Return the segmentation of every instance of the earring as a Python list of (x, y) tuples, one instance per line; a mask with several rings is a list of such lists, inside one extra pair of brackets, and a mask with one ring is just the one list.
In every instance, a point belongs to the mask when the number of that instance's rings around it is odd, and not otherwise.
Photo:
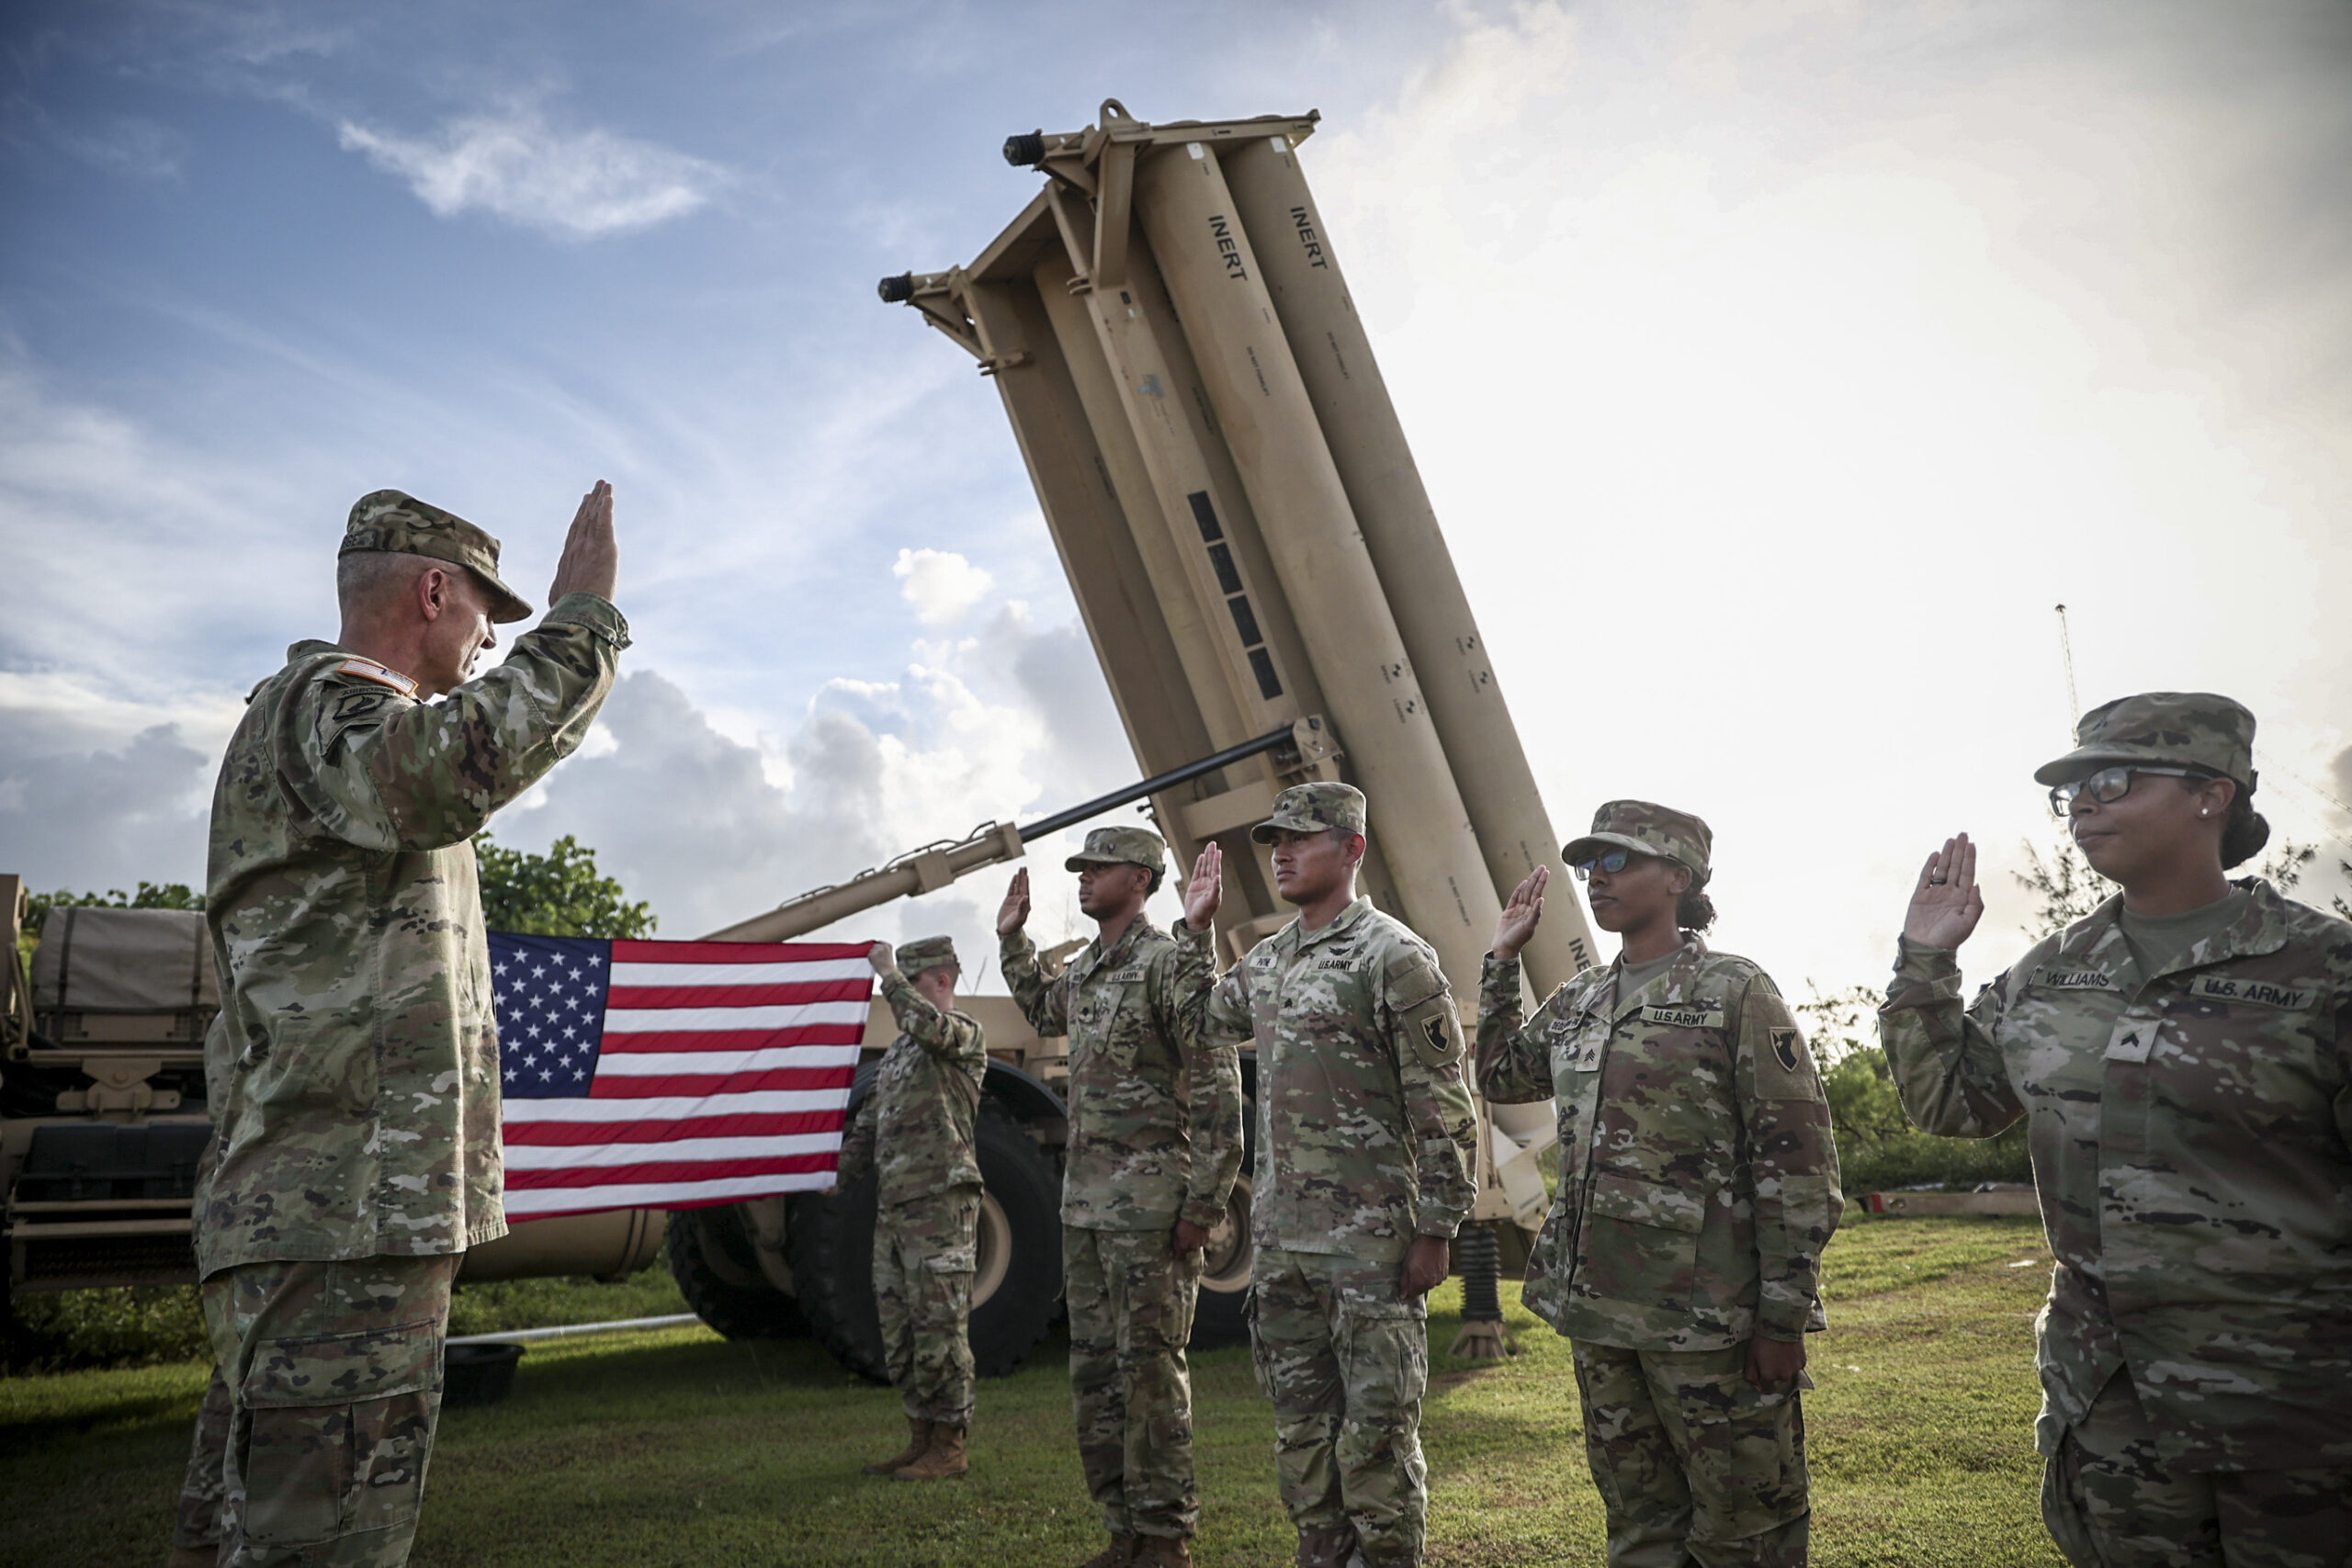
[(2199, 815), (2201, 818), (2210, 816), (2210, 810), (2205, 808), (2200, 808)]

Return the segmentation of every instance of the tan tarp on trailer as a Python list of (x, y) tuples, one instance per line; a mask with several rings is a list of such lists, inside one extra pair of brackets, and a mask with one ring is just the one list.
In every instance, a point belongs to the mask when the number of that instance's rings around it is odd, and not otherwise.
[(219, 1010), (221, 998), (204, 917), (201, 912), (61, 906), (48, 910), (32, 965), (33, 1005), (36, 1012), (151, 1012)]

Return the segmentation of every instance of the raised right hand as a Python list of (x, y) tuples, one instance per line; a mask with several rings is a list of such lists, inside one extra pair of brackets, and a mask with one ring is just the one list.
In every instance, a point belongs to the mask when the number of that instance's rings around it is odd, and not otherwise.
[(1018, 933), (1023, 927), (1031, 910), (1029, 874), (1026, 867), (1016, 871), (997, 917), (996, 929), (1001, 937)]
[(1210, 927), (1221, 904), (1223, 891), (1221, 876), (1222, 850), (1216, 841), (1210, 840), (1199, 854), (1184, 897), (1185, 921), (1194, 931), (1205, 931)]
[(1544, 907), (1544, 894), (1548, 882), (1548, 868), (1539, 865), (1517, 886), (1500, 915), (1492, 951), (1497, 958), (1507, 961), (1516, 959), (1539, 925)]
[(549, 608), (569, 593), (584, 591), (611, 602), (616, 589), (617, 558), (611, 486), (601, 479), (582, 500), (573, 520), (548, 592)]
[(1941, 851), (1928, 857), (1913, 893), (1904, 928), (1904, 937), (1917, 945), (1940, 949), (1958, 949), (1973, 932), (1984, 912), (1984, 903), (1976, 880), (1976, 849), (1964, 832), (1948, 840)]

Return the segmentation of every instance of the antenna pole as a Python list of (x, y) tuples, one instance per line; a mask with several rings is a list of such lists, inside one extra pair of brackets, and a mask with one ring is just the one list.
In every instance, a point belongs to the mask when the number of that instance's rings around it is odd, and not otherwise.
[(2067, 690), (2068, 703), (2067, 716), (2070, 724), (2081, 711), (2071, 649), (2071, 642), (2066, 605), (2062, 603), (2055, 605), (2061, 638), (2062, 658)]

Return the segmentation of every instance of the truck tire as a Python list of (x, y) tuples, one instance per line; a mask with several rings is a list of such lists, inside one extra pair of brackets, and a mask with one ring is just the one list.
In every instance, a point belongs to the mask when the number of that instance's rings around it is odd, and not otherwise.
[[(982, 1104), (975, 1135), (985, 1186), (968, 1334), (977, 1370), (980, 1376), (1005, 1376), (1023, 1364), (1057, 1315), (1061, 1281), (1057, 1178), (1047, 1157), (1012, 1116), (993, 1103)], [(787, 1250), (803, 1312), (813, 1335), (843, 1366), (876, 1382), (888, 1381), (873, 1289), (872, 1249), (876, 1220), (876, 1182), (870, 1175), (835, 1195), (803, 1194), (792, 1203)]]
[(1227, 1202), (1227, 1217), (1213, 1232), (1206, 1248), (1189, 1348), (1204, 1350), (1249, 1342), (1246, 1310), (1251, 1276), (1252, 1253), (1250, 1201), (1255, 1164), (1256, 1123), (1254, 1101), (1244, 1098), (1244, 1160)]
[(797, 1337), (809, 1332), (797, 1300), (775, 1288), (759, 1269), (737, 1209), (732, 1205), (672, 1212), (665, 1244), (671, 1270), (689, 1307), (711, 1327), (729, 1339)]

